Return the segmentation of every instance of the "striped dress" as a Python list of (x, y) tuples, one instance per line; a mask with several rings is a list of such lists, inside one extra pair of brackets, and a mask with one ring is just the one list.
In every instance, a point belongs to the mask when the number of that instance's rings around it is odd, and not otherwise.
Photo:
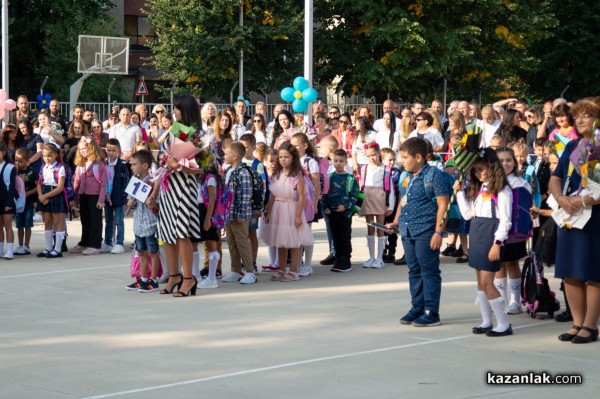
[(201, 229), (197, 196), (198, 188), (197, 180), (195, 175), (183, 172), (173, 171), (168, 177), (168, 189), (161, 189), (159, 199), (160, 205), (158, 219), (158, 238), (163, 241), (169, 244), (176, 244), (177, 238), (189, 238), (193, 240), (199, 241)]

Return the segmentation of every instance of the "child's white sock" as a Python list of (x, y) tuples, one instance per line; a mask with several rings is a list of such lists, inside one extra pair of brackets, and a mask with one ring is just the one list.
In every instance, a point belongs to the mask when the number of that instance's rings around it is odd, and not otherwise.
[(60, 253), (61, 252), (62, 244), (63, 241), (65, 236), (65, 232), (63, 231), (59, 231), (61, 232), (56, 232), (56, 236), (54, 250), (55, 251), (58, 253)]
[(45, 249), (47, 252), (51, 252), (53, 248), (52, 246), (53, 240), (53, 231), (51, 230), (46, 230), (44, 231), (45, 241)]
[(7, 247), (5, 255), (12, 256), (14, 255), (13, 251), (14, 245), (14, 243), (7, 243)]
[(218, 262), (220, 258), (219, 252), (215, 251), (209, 253), (209, 271), (208, 276), (207, 278), (212, 281), (216, 281), (216, 274), (218, 263)]
[(507, 301), (508, 290), (507, 283), (507, 279), (506, 277), (504, 278), (495, 278), (494, 280), (494, 284), (500, 293), (501, 296), (505, 304)]
[(494, 313), (497, 322), (497, 326), (492, 330), (496, 332), (501, 332), (505, 331), (509, 328), (510, 324), (507, 316), (505, 312), (505, 303), (501, 297), (492, 300), (488, 300), (489, 303)]
[(375, 237), (370, 235), (369, 235), (367, 236), (367, 240), (368, 246), (370, 259), (375, 259), (375, 241), (374, 243)]
[(378, 237), (377, 259), (378, 260), (381, 262), (383, 262), (382, 256), (385, 249), (386, 237), (384, 236), (380, 236), (382, 237)]
[(521, 280), (522, 279), (519, 278), (515, 279), (509, 279), (510, 288), (511, 292), (511, 296), (509, 304), (515, 302), (520, 305), (521, 303)]
[(493, 325), (492, 318), (492, 309), (488, 300), (483, 291), (478, 291), (478, 300), (481, 314), (482, 318), (482, 322), (479, 328), (489, 327)]
[(193, 268), (192, 273), (194, 277), (198, 280), (202, 279), (201, 278), (200, 273), (200, 256), (199, 251), (195, 251), (194, 253), (193, 251), (193, 262), (192, 264)]
[(314, 248), (314, 245), (307, 245), (309, 246), (304, 246), (304, 266), (308, 267), (312, 267), (312, 260)]
[(276, 266), (278, 265), (278, 261), (277, 256), (278, 258), (278, 252), (277, 247), (273, 246), (269, 246), (268, 248), (269, 260), (269, 264), (272, 266)]

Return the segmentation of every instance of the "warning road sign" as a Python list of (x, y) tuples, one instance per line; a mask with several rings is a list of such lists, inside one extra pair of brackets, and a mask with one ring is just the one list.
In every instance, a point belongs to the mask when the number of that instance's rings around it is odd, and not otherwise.
[(139, 82), (138, 89), (137, 87), (136, 95), (139, 96), (148, 95), (148, 89), (145, 82), (144, 77), (142, 76)]

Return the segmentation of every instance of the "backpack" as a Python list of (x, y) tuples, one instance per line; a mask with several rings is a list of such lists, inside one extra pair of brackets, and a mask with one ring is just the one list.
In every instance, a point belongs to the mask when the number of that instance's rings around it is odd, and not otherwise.
[(436, 202), (436, 197), (433, 188), (433, 184), (435, 172), (437, 169), (440, 173), (441, 171), (440, 175), (443, 179), (444, 183), (448, 188), (449, 192), (452, 193), (453, 191), (453, 186), (455, 182), (455, 178), (451, 175), (440, 170), (431, 165), (427, 172), (424, 176), (424, 185), (427, 195), (431, 198), (433, 202)]
[[(211, 219), (211, 224), (214, 228), (221, 229), (225, 227), (225, 225), (229, 219), (230, 211), (233, 200), (233, 192), (227, 187), (215, 176), (211, 174), (206, 174), (204, 177), (204, 184), (212, 175), (217, 180), (216, 195), (216, 200)], [(208, 190), (201, 190), (202, 199), (205, 205), (209, 204)]]
[[(330, 180), (328, 172), (329, 166), (329, 162), (327, 158), (321, 158), (318, 162), (320, 183), (321, 195), (324, 195), (328, 193), (330, 186)], [(310, 176), (310, 171), (308, 166), (310, 161), (311, 157), (306, 157), (304, 161), (304, 168), (305, 172)]]
[(560, 310), (560, 303), (556, 298), (554, 292), (550, 290), (548, 280), (543, 277), (543, 269), (538, 261), (536, 252), (532, 251), (523, 264), (521, 279), (522, 301), (525, 306), (530, 317), (536, 318), (538, 313), (547, 313), (550, 318), (553, 318), (554, 312)]
[[(247, 170), (251, 177), (252, 185), (252, 189), (251, 206), (253, 211), (262, 211), (264, 208), (264, 202), (265, 192), (263, 184), (262, 178), (258, 172), (243, 162), (242, 162), (240, 167)], [(239, 173), (234, 171), (231, 173)]]
[[(15, 202), (15, 207), (16, 213), (21, 213), (24, 211), (26, 203), (25, 186), (23, 179), (20, 176), (16, 175), (15, 180), (15, 187), (16, 191)], [(14, 165), (6, 163), (3, 169), (3, 178), (7, 191), (10, 186), (10, 177), (11, 173), (14, 168)]]
[[(132, 255), (130, 263), (130, 274), (132, 278), (138, 279), (141, 277), (140, 256), (138, 251), (134, 248), (132, 252)], [(158, 278), (163, 275), (163, 267), (162, 263), (159, 258)], [(147, 275), (143, 276), (149, 279), (151, 276), (152, 269), (150, 265), (147, 269)]]
[[(315, 190), (309, 175), (304, 174), (305, 190), (305, 199), (303, 211), (307, 222), (310, 223), (315, 219), (316, 209), (316, 205)], [(296, 190), (297, 188), (297, 182), (293, 189)]]
[(532, 188), (532, 196), (533, 202), (537, 208), (541, 207), (542, 196), (540, 192), (540, 185), (537, 176), (536, 169), (535, 165), (528, 165), (523, 176), (524, 179), (529, 183)]
[[(270, 197), (270, 185), (269, 178), (266, 172), (265, 171), (265, 176), (266, 180), (264, 181), (265, 185), (264, 201), (264, 205), (265, 209)], [(260, 163), (261, 162), (257, 159), (254, 159), (252, 164), (251, 166), (256, 172)]]
[(530, 209), (533, 203), (533, 198), (531, 193), (524, 187), (520, 187), (518, 188), (511, 188), (513, 201), (512, 202), (511, 219), (512, 225), (509, 233), (507, 242), (512, 243), (524, 241), (533, 236), (533, 223), (530, 212)]
[[(54, 168), (53, 167), (53, 172), (56, 183), (60, 180), (58, 174), (61, 166), (64, 167), (66, 176), (64, 185), (63, 190), (64, 195), (67, 203), (67, 209), (69, 206), (69, 202), (75, 198), (75, 192), (73, 186), (73, 182), (71, 169), (67, 166), (59, 162), (58, 162)], [(40, 170), (40, 177), (39, 179), (42, 185), (43, 183), (43, 166)]]
[[(355, 215), (359, 213), (361, 207), (364, 200), (364, 193), (359, 191), (357, 199), (355, 204), (352, 210), (352, 215)], [(345, 190), (346, 196), (349, 196), (356, 181), (356, 178), (352, 175), (348, 175), (346, 183), (346, 187)], [(327, 175), (330, 182), (334, 173), (333, 172)]]
[[(111, 197), (112, 187), (113, 184), (110, 178), (107, 175), (106, 192), (105, 199), (107, 200), (112, 207)], [(97, 182), (101, 184), (101, 178), (99, 168), (99, 164), (97, 163), (93, 163), (92, 167), (92, 171), (94, 176), (97, 181)], [(84, 169), (80, 166), (76, 167), (78, 168), (80, 175), (80, 177), (82, 172)], [(108, 170), (107, 173), (108, 175)]]
[[(384, 170), (383, 183), (383, 187), (385, 194), (385, 203), (389, 208), (389, 196), (391, 191), (392, 185), (392, 172), (391, 167), (385, 165)], [(366, 175), (368, 164), (361, 165), (360, 180), (360, 186), (359, 190), (363, 195), (364, 200), (364, 191), (366, 179)]]

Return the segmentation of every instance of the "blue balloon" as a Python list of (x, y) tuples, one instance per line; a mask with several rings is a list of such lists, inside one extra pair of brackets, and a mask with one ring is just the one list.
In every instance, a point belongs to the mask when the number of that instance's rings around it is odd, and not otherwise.
[(309, 84), (307, 80), (303, 77), (300, 76), (295, 78), (293, 84), (293, 88), (297, 90), (302, 92), (303, 91), (309, 87)]
[(307, 102), (301, 99), (295, 99), (292, 104), (292, 107), (295, 112), (300, 113), (304, 112), (307, 108)]
[(295, 91), (293, 88), (289, 87), (284, 87), (286, 88), (282, 89), (280, 94), (283, 101), (290, 102), (295, 100), (295, 99), (294, 95)]
[(318, 95), (317, 91), (315, 89), (311, 88), (306, 88), (302, 93), (302, 99), (307, 102), (309, 103), (314, 101), (317, 99)]

